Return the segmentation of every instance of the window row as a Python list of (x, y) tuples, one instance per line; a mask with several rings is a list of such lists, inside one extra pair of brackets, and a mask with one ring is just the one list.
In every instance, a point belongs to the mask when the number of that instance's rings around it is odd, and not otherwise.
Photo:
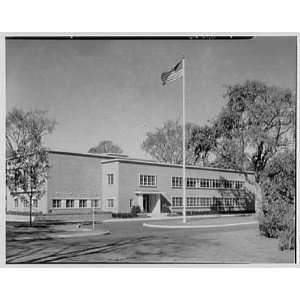
[(94, 207), (98, 208), (101, 207), (101, 201), (96, 199), (89, 200), (85, 199), (73, 200), (75, 199), (68, 199), (64, 200), (60, 199), (53, 199), (52, 202), (52, 208), (87, 208), (88, 206), (88, 201), (90, 201), (90, 206), (88, 207)]
[[(194, 178), (186, 178), (186, 187), (189, 188), (202, 188), (223, 189), (242, 189), (244, 186), (244, 182), (242, 181), (225, 180), (221, 179), (214, 179)], [(172, 177), (172, 188), (182, 188), (182, 177)]]
[[(101, 200), (95, 199), (87, 200), (89, 199), (81, 199), (77, 200), (71, 199), (53, 199), (52, 202), (52, 208), (93, 208), (93, 207), (97, 208), (101, 208), (102, 205)], [(106, 208), (114, 208), (115, 206), (115, 199), (106, 199)]]
[[(223, 206), (242, 206), (246, 204), (246, 199), (244, 198), (221, 198), (213, 197), (215, 198), (201, 197), (187, 197), (187, 201), (186, 206), (189, 207), (202, 207)], [(172, 197), (172, 207), (182, 207), (183, 205), (182, 201), (182, 197)]]
[(152, 187), (156, 187), (157, 183), (157, 177), (154, 175), (143, 175), (141, 174), (139, 179), (140, 181), (140, 186)]
[[(17, 208), (22, 206), (25, 207), (29, 207), (30, 205), (29, 206), (29, 201), (25, 196), (21, 196), (19, 197), (15, 197), (14, 200), (14, 207)], [(37, 208), (38, 206), (38, 200), (34, 198), (32, 200), (32, 207)]]

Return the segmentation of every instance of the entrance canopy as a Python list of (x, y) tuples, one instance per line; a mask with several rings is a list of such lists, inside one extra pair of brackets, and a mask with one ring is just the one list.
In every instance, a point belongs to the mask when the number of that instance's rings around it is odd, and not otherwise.
[(143, 191), (137, 190), (139, 191), (134, 191), (137, 196), (137, 205), (140, 206), (140, 207), (142, 211), (151, 215), (157, 215), (157, 216), (164, 212), (163, 206), (168, 206), (171, 204), (165, 204), (166, 200), (166, 196), (162, 192), (158, 191), (146, 190), (141, 190)]

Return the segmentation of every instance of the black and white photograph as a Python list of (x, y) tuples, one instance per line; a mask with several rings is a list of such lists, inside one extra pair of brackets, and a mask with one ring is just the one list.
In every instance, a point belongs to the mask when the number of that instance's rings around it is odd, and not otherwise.
[(67, 34), (8, 35), (5, 39), (6, 112), (5, 125), (5, 264), (9, 266), (34, 265), (118, 265), (171, 265), (190, 264), (197, 265), (296, 265), (296, 144), (297, 74), (297, 34), (275, 34), (125, 34), (73, 35)]

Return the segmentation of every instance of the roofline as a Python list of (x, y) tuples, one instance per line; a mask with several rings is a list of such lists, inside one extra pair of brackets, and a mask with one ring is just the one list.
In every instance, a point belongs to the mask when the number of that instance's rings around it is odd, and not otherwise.
[[(79, 156), (86, 157), (101, 158), (114, 159), (120, 157), (120, 156), (111, 154), (103, 154), (89, 153), (71, 152), (67, 151), (51, 150), (47, 150), (48, 153), (56, 154), (67, 155)], [(125, 156), (123, 155), (122, 155), (123, 158)]]
[[(124, 158), (124, 155), (120, 156), (112, 154), (104, 154), (84, 153), (74, 152), (54, 150), (47, 149), (46, 151), (49, 153), (63, 155), (69, 155), (85, 157), (98, 158), (105, 158), (106, 160), (105, 161), (101, 161), (101, 164), (116, 162), (140, 164), (159, 166), (178, 168), (182, 168), (182, 165), (178, 164), (176, 164), (157, 162), (152, 160), (148, 160), (132, 158)], [(251, 174), (255, 174), (255, 172), (251, 171), (243, 171), (231, 169), (216, 168), (210, 167), (203, 167), (191, 165), (186, 165), (187, 170), (188, 169), (194, 169), (212, 171), (219, 171), (233, 173)]]
[[(117, 158), (126, 158), (129, 156), (122, 154), (106, 153), (101, 154), (93, 153), (76, 152), (64, 151), (47, 149), (45, 148), (44, 150), (49, 153), (65, 155), (81, 156), (85, 157), (102, 158), (114, 159)], [(6, 160), (10, 160), (14, 159), (14, 157), (7, 157)], [(32, 154), (34, 154), (33, 152)]]
[[(158, 166), (169, 167), (178, 168), (182, 168), (182, 165), (178, 164), (164, 163), (160, 162), (150, 161), (135, 159), (122, 159), (117, 158), (108, 160), (105, 161), (101, 161), (101, 164), (106, 164), (115, 162), (126, 163), (141, 164)], [(251, 174), (255, 175), (255, 172), (251, 171), (243, 171), (231, 169), (216, 168), (210, 167), (205, 167), (190, 165), (186, 165), (187, 170), (188, 169), (194, 169), (212, 171), (219, 171), (233, 173)]]

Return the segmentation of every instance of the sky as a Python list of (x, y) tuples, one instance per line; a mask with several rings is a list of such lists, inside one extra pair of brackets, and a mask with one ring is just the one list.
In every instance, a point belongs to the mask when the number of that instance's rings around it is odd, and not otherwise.
[(275, 85), (286, 88), (296, 89), (296, 37), (256, 37), (250, 40), (73, 40), (6, 40), (6, 112), (10, 111), (14, 107), (20, 108), (26, 111), (33, 109), (46, 110), (49, 118), (57, 120), (55, 131), (44, 139), (45, 146), (57, 150), (79, 152), (86, 152), (103, 140), (111, 140), (122, 148), (125, 154), (133, 157), (150, 158), (141, 150), (141, 145), (146, 136), (146, 132), (153, 131), (167, 120), (181, 119), (182, 111), (182, 84), (181, 80), (162, 86), (160, 78), (161, 73), (169, 70), (179, 61), (181, 56), (185, 55), (186, 89), (186, 121), (200, 125), (204, 125), (218, 114), (226, 102), (223, 96), (226, 90), (226, 85), (240, 83), (250, 80), (261, 80), (270, 85)]

